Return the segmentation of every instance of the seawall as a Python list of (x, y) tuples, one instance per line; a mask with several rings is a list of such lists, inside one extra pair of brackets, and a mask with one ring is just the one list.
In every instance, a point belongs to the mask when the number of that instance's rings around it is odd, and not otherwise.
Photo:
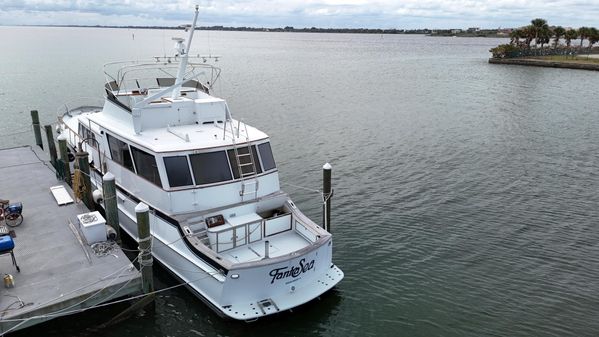
[(506, 59), (494, 58), (490, 58), (488, 63), (499, 64), (508, 64), (515, 65), (534, 66), (560, 68), (578, 69), (587, 70), (592, 70), (599, 71), (599, 63), (583, 63), (563, 61), (542, 60), (538, 59), (520, 58), (512, 58)]

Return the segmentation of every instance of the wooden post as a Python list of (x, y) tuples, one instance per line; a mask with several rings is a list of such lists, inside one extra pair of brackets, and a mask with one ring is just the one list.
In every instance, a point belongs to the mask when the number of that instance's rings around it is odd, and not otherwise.
[(87, 207), (92, 211), (94, 211), (95, 207), (93, 199), (91, 182), (90, 175), (90, 170), (88, 158), (89, 154), (81, 149), (76, 153), (76, 158), (82, 179), (84, 185), (79, 188), (83, 188), (84, 192), (82, 199)]
[[(149, 218), (149, 207), (141, 201), (135, 208), (138, 231), (139, 253), (138, 261), (140, 266), (142, 277), (142, 290), (145, 296), (128, 308), (101, 326), (101, 329), (121, 321), (143, 308), (151, 313), (155, 311), (153, 276), (152, 266), (153, 260), (151, 253), (151, 238)], [(107, 218), (110, 219), (108, 202), (112, 198), (108, 195), (113, 192), (114, 208), (116, 213), (116, 204), (115, 183), (114, 176), (108, 171), (103, 177), (103, 186)]]
[(331, 225), (330, 220), (331, 206), (332, 190), (331, 186), (332, 170), (332, 166), (327, 162), (323, 167), (323, 225), (326, 231), (331, 232)]
[(35, 139), (36, 145), (43, 149), (43, 145), (40, 126), (38, 110), (31, 110), (31, 113), (32, 123)]
[(139, 263), (142, 274), (142, 291), (147, 294), (154, 292), (152, 264), (153, 266), (153, 260), (151, 252), (151, 241), (149, 217), (149, 207), (141, 201), (135, 208), (137, 221), (139, 249)]
[(59, 150), (60, 158), (62, 162), (63, 166), (64, 180), (71, 186), (72, 186), (70, 166), (68, 155), (67, 144), (67, 137), (65, 133), (61, 133), (57, 138), (59, 146)]
[(117, 243), (121, 246), (121, 230), (119, 224), (117, 202), (116, 197), (116, 193), (115, 178), (113, 174), (108, 171), (103, 177), (103, 187), (102, 187), (107, 224), (115, 229), (117, 233)]
[(55, 143), (53, 135), (52, 125), (46, 125), (44, 126), (48, 145), (48, 149), (50, 153), (51, 162), (54, 167), (54, 168), (58, 170), (57, 165), (57, 152)]

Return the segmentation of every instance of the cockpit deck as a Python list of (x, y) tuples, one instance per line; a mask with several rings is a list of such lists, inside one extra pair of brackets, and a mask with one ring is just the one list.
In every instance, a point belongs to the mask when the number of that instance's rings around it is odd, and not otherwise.
[(240, 263), (251, 262), (261, 260), (266, 257), (266, 242), (268, 242), (268, 256), (271, 258), (287, 255), (299, 250), (311, 244), (308, 240), (294, 231), (286, 231), (258, 241), (221, 253), (222, 256), (234, 263)]
[(315, 244), (320, 238), (329, 234), (292, 206), (292, 202), (288, 200), (285, 205), (266, 212), (252, 213), (231, 217), (226, 219), (220, 214), (209, 216), (200, 221), (182, 227), (190, 238), (210, 250), (217, 256), (231, 265), (258, 261), (268, 258), (276, 258), (296, 253)]

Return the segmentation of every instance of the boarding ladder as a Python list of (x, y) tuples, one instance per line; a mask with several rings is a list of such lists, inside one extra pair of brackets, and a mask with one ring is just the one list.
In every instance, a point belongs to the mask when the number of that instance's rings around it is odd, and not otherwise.
[(227, 130), (227, 125), (229, 125), (233, 146), (233, 150), (238, 174), (241, 181), (241, 189), (239, 192), (243, 202), (246, 196), (250, 196), (255, 199), (257, 198), (258, 186), (257, 172), (255, 159), (253, 154), (248, 132), (247, 125), (243, 122), (246, 138), (246, 142), (243, 144), (238, 144), (236, 140), (240, 135), (241, 121), (238, 119), (237, 132), (235, 131), (231, 114), (227, 106), (226, 107), (226, 115), (224, 128), (225, 134)]

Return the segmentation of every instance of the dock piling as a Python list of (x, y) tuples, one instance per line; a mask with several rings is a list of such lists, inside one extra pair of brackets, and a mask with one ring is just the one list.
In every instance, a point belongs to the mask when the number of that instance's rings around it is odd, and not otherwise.
[(82, 186), (78, 188), (83, 190), (83, 194), (81, 198), (87, 207), (91, 210), (95, 210), (95, 207), (92, 194), (92, 189), (90, 175), (90, 168), (88, 158), (89, 154), (80, 148), (76, 154), (76, 158), (78, 166), (80, 173), (80, 178), (83, 182)]
[(116, 193), (115, 178), (113, 174), (108, 171), (103, 177), (103, 187), (102, 187), (107, 224), (115, 229), (117, 233), (117, 243), (121, 246), (121, 230), (119, 224), (117, 202), (116, 197)]
[(43, 144), (42, 140), (40, 124), (39, 119), (39, 114), (37, 110), (31, 110), (31, 115), (32, 123), (35, 139), (36, 145), (43, 149)]
[[(138, 261), (142, 277), (141, 285), (142, 291), (146, 295), (126, 309), (98, 328), (105, 328), (122, 321), (137, 312), (143, 309), (147, 312), (153, 313), (155, 309), (155, 298), (153, 280), (153, 270), (152, 272), (153, 259), (151, 253), (151, 241), (149, 219), (149, 207), (141, 201), (135, 208), (138, 229), (139, 245), (139, 254)], [(115, 178), (112, 173), (108, 172), (103, 177), (103, 183), (104, 199), (106, 210), (107, 220), (110, 225), (111, 213), (113, 213), (116, 220), (115, 225), (118, 230), (118, 238), (121, 237), (118, 220), (115, 184)], [(114, 200), (114, 205), (111, 206), (110, 200)]]
[(64, 175), (64, 178), (68, 185), (72, 186), (70, 167), (68, 155), (67, 144), (67, 137), (65, 133), (61, 133), (57, 138), (59, 146), (59, 152), (62, 166), (62, 171)]
[(50, 152), (51, 163), (58, 172), (57, 157), (57, 152), (55, 143), (53, 135), (52, 125), (45, 125), (44, 127), (46, 135), (48, 146), (49, 154)]
[(149, 216), (149, 207), (141, 201), (135, 208), (137, 222), (139, 242), (139, 263), (142, 275), (142, 288), (144, 293), (148, 294), (154, 292), (153, 277), (153, 269), (152, 271), (153, 259), (151, 253), (151, 242)]
[(330, 216), (331, 210), (331, 199), (333, 194), (331, 185), (332, 173), (332, 166), (328, 162), (323, 165), (323, 223), (325, 230), (331, 232)]

